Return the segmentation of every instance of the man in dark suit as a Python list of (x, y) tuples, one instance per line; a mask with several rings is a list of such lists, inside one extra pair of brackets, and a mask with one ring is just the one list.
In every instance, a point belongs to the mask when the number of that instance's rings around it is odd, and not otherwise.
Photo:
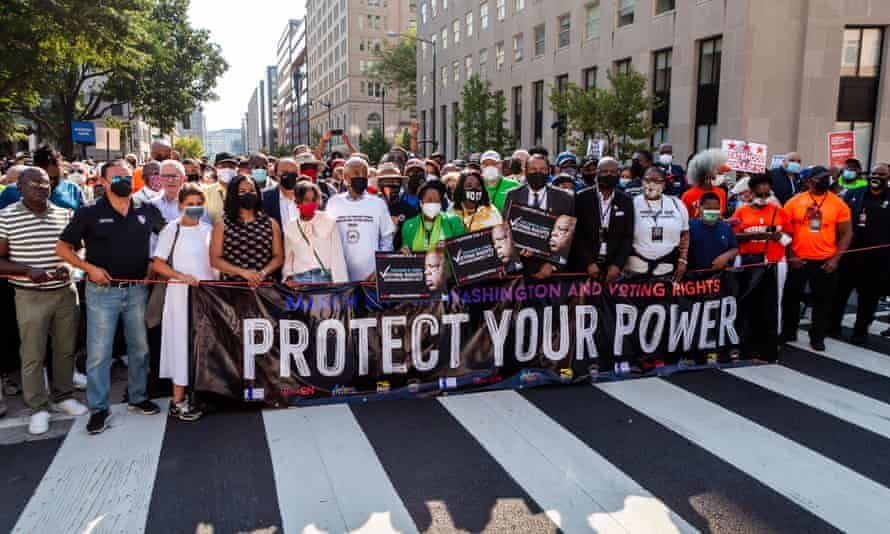
[(781, 167), (769, 170), (768, 175), (773, 180), (773, 192), (776, 197), (783, 205), (792, 197), (803, 190), (800, 186), (801, 158), (800, 154), (796, 152), (791, 152), (786, 155)]
[(294, 203), (294, 189), (300, 175), (300, 166), (293, 158), (281, 158), (276, 164), (274, 171), (274, 178), (278, 180), (278, 185), (263, 192), (263, 208), (266, 214), (278, 222), (279, 226), (283, 232), (288, 221), (299, 213)]
[[(538, 153), (528, 159), (526, 163), (526, 184), (508, 192), (504, 205), (504, 213), (509, 215), (511, 205), (515, 203), (532, 207), (543, 210), (555, 215), (565, 215), (574, 216), (574, 196), (565, 190), (547, 185), (550, 167), (548, 159)], [(533, 278), (542, 279), (549, 278), (556, 269), (554, 264), (534, 256), (530, 253), (522, 253), (521, 258), (525, 273)]]
[(574, 267), (585, 270), (593, 279), (604, 276), (607, 282), (612, 283), (619, 277), (631, 252), (634, 234), (634, 211), (632, 198), (617, 188), (619, 177), (619, 166), (617, 161), (609, 156), (599, 160), (597, 171), (597, 187), (586, 188), (578, 193), (576, 199), (577, 224), (572, 256)]

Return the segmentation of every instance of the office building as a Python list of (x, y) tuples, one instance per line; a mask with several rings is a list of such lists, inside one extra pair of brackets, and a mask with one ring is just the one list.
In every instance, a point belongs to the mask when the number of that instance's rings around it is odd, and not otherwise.
[(201, 140), (202, 144), (206, 149), (208, 145), (206, 122), (205, 114), (200, 110), (195, 110), (185, 119), (177, 124), (178, 137), (193, 137)]
[(255, 87), (250, 98), (244, 120), (244, 149), (246, 153), (252, 153), (261, 150), (261, 125), (260, 96), (262, 93), (261, 87)]
[(356, 148), (361, 137), (373, 130), (383, 128), (386, 137), (390, 139), (410, 123), (411, 115), (397, 107), (395, 98), (385, 96), (386, 88), (368, 78), (367, 71), (377, 60), (374, 51), (379, 50), (388, 39), (388, 32), (404, 33), (415, 24), (417, 0), (351, 0), (307, 0), (307, 36), (310, 124), (310, 129), (318, 135), (329, 129), (345, 129)]
[(276, 126), (277, 116), (277, 87), (278, 79), (276, 66), (267, 66), (265, 70), (264, 77), (259, 83), (260, 128), (260, 147), (268, 151), (277, 147), (277, 130)]
[[(679, 160), (702, 148), (719, 146), (724, 138), (766, 143), (772, 154), (798, 149), (806, 163), (828, 162), (827, 134), (832, 131), (855, 130), (858, 156), (866, 162), (890, 158), (890, 87), (886, 82), (887, 26), (890, 22), (890, 2), (711, 0), (419, 0), (418, 36), (436, 42), (438, 72), (433, 73), (431, 47), (418, 45), (418, 111), (423, 137), (435, 136), (440, 148), (453, 158), (459, 151), (453, 120), (463, 83), (473, 71), (492, 82), (492, 91), (502, 91), (508, 103), (507, 123), (518, 146), (544, 145), (554, 153), (566, 147), (548, 98), (552, 90), (570, 81), (582, 87), (608, 87), (607, 71), (632, 67), (647, 76), (650, 91), (665, 103), (652, 115), (653, 123), (663, 125), (651, 142), (671, 141)], [(437, 91), (437, 109), (433, 109), (432, 91)]]
[(309, 117), (305, 27), (302, 20), (290, 19), (287, 24), (278, 44), (277, 83), (277, 117), (278, 139), (281, 144), (291, 146), (309, 143)]
[(221, 129), (207, 132), (207, 143), (205, 152), (211, 159), (216, 153), (223, 152), (229, 152), (235, 154), (239, 154), (243, 152), (242, 133), (241, 129)]

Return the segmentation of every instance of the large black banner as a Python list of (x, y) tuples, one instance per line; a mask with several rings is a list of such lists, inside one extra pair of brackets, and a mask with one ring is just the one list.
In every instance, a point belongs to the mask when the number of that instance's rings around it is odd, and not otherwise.
[(674, 284), (669, 279), (629, 280), (608, 284), (577, 275), (541, 281), (520, 278), (484, 281), (474, 285), (453, 288), (440, 299), (381, 303), (373, 286), (343, 285), (292, 290), (282, 287), (253, 289), (202, 285), (191, 292), (192, 350), (196, 390), (278, 406), (438, 394), (443, 391), (527, 386), (661, 374), (704, 366), (731, 365), (754, 358), (774, 361), (776, 354), (776, 281), (773, 269), (756, 268), (738, 272), (723, 272)]

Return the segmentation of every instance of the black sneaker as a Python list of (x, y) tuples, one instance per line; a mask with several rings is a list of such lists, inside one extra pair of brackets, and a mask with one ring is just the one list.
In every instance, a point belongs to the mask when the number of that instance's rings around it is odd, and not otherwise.
[(169, 411), (169, 415), (183, 421), (191, 422), (196, 421), (202, 417), (202, 412), (187, 401), (183, 401), (179, 403), (171, 402)]
[(151, 401), (147, 399), (137, 404), (129, 404), (128, 406), (130, 410), (137, 411), (144, 415), (155, 415), (160, 413), (160, 409), (158, 405)]
[(101, 433), (109, 427), (108, 423), (111, 417), (109, 410), (100, 410), (91, 415), (86, 427), (87, 432), (93, 435)]
[(821, 352), (826, 350), (825, 343), (823, 339), (811, 339), (810, 345), (813, 350)]
[(784, 335), (784, 334), (779, 336), (779, 344), (783, 344), (782, 345), (791, 343), (799, 341), (798, 340), (798, 338), (796, 334), (790, 335)]

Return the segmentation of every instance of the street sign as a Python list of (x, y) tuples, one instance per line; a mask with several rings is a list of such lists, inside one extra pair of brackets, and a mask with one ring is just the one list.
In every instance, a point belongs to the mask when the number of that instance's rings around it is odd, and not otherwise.
[(95, 125), (90, 122), (72, 121), (71, 128), (73, 142), (85, 145), (94, 145), (96, 142), (96, 132)]

